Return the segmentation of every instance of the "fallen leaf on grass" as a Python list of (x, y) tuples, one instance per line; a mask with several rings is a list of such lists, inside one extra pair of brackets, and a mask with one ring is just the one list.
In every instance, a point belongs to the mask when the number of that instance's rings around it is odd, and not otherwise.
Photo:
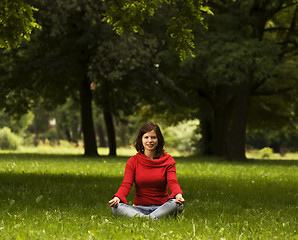
[(38, 203), (42, 200), (43, 196), (44, 195), (41, 195), (36, 198), (36, 203)]

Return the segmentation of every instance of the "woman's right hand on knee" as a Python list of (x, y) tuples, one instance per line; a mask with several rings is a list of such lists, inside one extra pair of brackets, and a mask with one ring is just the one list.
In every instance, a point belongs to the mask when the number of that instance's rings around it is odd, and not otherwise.
[(109, 201), (109, 205), (112, 207), (117, 207), (119, 205), (120, 201), (120, 199), (119, 198), (115, 196), (112, 200)]

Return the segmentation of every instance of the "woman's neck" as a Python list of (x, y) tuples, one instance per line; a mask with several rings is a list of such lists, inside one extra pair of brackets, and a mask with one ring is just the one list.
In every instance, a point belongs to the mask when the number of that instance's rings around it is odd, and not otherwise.
[(148, 159), (154, 159), (154, 158), (156, 151), (146, 151), (145, 149), (144, 154)]

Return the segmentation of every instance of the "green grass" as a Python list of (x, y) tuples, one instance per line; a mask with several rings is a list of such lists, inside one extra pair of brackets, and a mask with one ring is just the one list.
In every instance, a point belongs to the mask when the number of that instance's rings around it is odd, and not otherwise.
[[(298, 175), (297, 170), (298, 160), (257, 160), (247, 163), (236, 163), (222, 162), (217, 159), (196, 157), (177, 157), (177, 175), (186, 200), (184, 212), (176, 219), (162, 219), (158, 221), (139, 219), (114, 218), (107, 203), (118, 188), (122, 180), (125, 163), (129, 157), (122, 157), (112, 158), (103, 156), (95, 159), (89, 158), (84, 158), (77, 154), (45, 154), (22, 152), (15, 153), (1, 151), (0, 159), (0, 239), (219, 239), (298, 239), (297, 227), (298, 205)], [(133, 198), (131, 193), (128, 198), (131, 203)]]

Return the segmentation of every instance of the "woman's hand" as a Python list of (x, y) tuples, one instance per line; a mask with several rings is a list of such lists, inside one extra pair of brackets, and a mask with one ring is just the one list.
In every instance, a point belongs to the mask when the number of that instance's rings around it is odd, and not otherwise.
[(115, 196), (112, 200), (109, 201), (109, 205), (112, 207), (118, 207), (119, 203), (120, 203), (120, 199), (119, 198)]
[(176, 203), (180, 204), (180, 205), (184, 203), (185, 201), (185, 199), (183, 198), (181, 193), (179, 193), (175, 196), (176, 200)]

